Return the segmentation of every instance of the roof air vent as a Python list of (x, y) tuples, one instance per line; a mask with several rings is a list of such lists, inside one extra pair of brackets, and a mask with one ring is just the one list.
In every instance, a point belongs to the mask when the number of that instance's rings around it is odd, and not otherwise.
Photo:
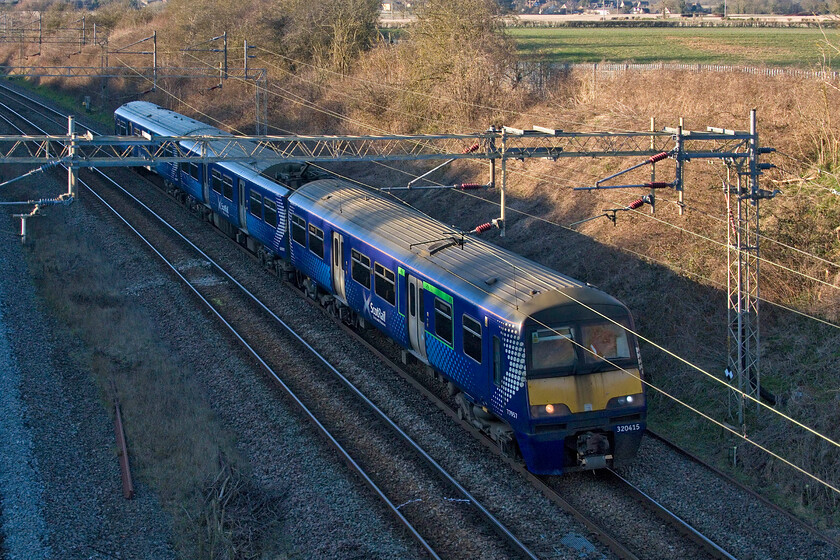
[(491, 286), (498, 282), (498, 278), (497, 277), (489, 277), (491, 278), (487, 278), (484, 282), (486, 285)]

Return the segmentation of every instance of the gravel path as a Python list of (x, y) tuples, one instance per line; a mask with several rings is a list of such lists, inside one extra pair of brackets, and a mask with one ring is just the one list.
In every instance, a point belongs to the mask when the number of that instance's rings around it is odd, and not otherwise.
[(0, 492), (3, 507), (0, 511), (0, 525), (2, 529), (2, 545), (9, 558), (50, 557), (50, 550), (45, 542), (46, 530), (41, 504), (43, 486), (38, 474), (38, 467), (33, 454), (33, 434), (26, 421), (27, 411), (21, 396), (21, 369), (13, 353), (9, 339), (8, 316), (20, 272), (10, 258), (9, 243), (0, 244), (0, 263), (4, 281), (0, 285), (0, 415), (3, 419), (3, 427), (0, 431)]

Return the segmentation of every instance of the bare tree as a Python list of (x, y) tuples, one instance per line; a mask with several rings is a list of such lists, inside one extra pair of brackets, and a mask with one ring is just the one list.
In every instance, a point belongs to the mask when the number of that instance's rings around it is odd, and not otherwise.
[(318, 3), (307, 0), (287, 0), (284, 4), (285, 11), (280, 30), (283, 45), (292, 58), (344, 73), (348, 71), (353, 60), (362, 52), (372, 46), (377, 35), (378, 12), (380, 5), (379, 0), (326, 0)]

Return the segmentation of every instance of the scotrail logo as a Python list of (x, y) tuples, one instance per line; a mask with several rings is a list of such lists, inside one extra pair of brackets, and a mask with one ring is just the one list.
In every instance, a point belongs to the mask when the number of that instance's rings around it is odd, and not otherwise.
[(371, 300), (368, 306), (369, 312), (373, 318), (384, 326), (386, 325), (386, 311), (375, 306)]

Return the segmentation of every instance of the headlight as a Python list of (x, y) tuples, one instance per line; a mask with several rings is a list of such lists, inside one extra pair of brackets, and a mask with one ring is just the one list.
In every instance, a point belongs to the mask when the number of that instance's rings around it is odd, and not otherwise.
[(607, 409), (634, 406), (640, 406), (644, 405), (644, 397), (642, 393), (639, 394), (627, 395), (610, 399), (607, 405)]
[(558, 417), (572, 414), (571, 413), (568, 407), (564, 404), (554, 403), (555, 404), (535, 405), (530, 406), (531, 417), (535, 418)]

